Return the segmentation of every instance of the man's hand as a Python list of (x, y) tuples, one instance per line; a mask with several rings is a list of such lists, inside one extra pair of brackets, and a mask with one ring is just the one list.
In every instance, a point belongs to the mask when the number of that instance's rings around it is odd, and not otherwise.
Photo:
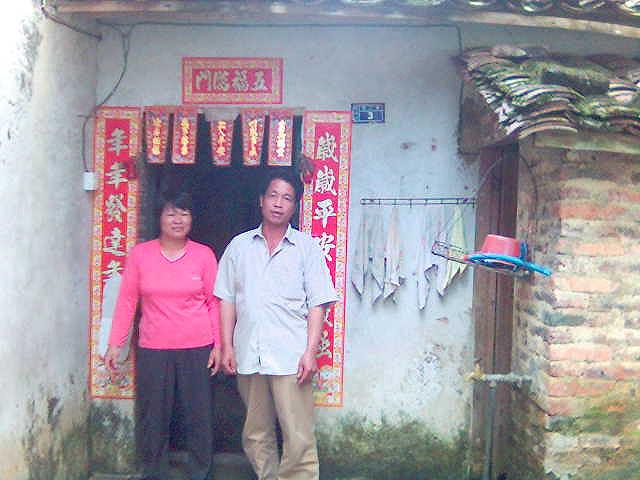
[(297, 376), (297, 382), (299, 385), (311, 380), (314, 374), (318, 371), (317, 364), (316, 356), (311, 350), (307, 349), (300, 359), (298, 366)]
[(222, 357), (221, 353), (221, 349), (219, 345), (214, 345), (210, 353), (207, 365), (207, 368), (211, 369), (210, 375), (213, 376), (219, 371), (221, 365)]
[(234, 350), (232, 346), (226, 346), (222, 349), (222, 353), (221, 366), (224, 373), (228, 375), (236, 375), (237, 371), (237, 368)]
[(107, 350), (105, 357), (104, 362), (106, 366), (109, 371), (114, 372), (118, 370), (119, 366), (119, 360), (121, 352), (121, 347), (115, 346), (110, 345)]

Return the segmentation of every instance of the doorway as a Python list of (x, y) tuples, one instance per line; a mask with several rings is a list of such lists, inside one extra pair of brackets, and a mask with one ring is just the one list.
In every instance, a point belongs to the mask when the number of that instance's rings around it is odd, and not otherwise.
[[(475, 327), (475, 360), (484, 373), (507, 373), (511, 371), (514, 324), (514, 278), (477, 268), (474, 273), (473, 316)], [(476, 246), (480, 246), (488, 233), (512, 237), (516, 235), (519, 152), (518, 144), (484, 148), (480, 155), (480, 178), (487, 176), (486, 184), (480, 187), (477, 200), (476, 221)], [(506, 455), (509, 446), (511, 426), (511, 387), (505, 384), (498, 385), (492, 402), (487, 384), (475, 382), (473, 396), (472, 445), (474, 452), (474, 469), (488, 473), (488, 478), (498, 480), (506, 479), (507, 461)]]
[[(176, 165), (169, 162), (162, 165), (144, 165), (142, 179), (144, 197), (141, 217), (143, 238), (154, 238), (157, 232), (157, 221), (152, 213), (154, 205), (161, 194), (168, 191), (191, 193), (193, 201), (193, 225), (190, 238), (211, 247), (219, 260), (231, 239), (238, 234), (256, 227), (261, 222), (258, 200), (264, 180), (275, 169), (296, 169), (295, 163), (292, 167), (267, 167), (269, 123), (267, 118), (260, 166), (250, 167), (242, 165), (242, 136), (240, 118), (235, 121), (231, 152), (232, 164), (227, 167), (215, 167), (212, 160), (209, 124), (203, 115), (199, 115), (195, 165)], [(237, 390), (235, 378), (219, 373), (211, 380), (214, 402), (214, 454), (234, 454), (242, 452), (241, 434), (245, 413), (244, 405)], [(181, 451), (184, 447), (184, 436), (181, 430), (181, 406), (177, 405), (172, 424), (170, 445), (173, 451)], [(294, 162), (296, 157), (295, 152), (301, 152), (301, 135), (302, 116), (294, 116), (293, 127), (293, 142)], [(295, 228), (298, 224), (298, 218), (295, 214), (291, 222)]]

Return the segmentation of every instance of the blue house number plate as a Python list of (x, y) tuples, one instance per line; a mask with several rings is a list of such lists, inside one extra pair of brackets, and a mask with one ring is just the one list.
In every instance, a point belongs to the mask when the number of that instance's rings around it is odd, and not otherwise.
[(356, 124), (365, 123), (385, 123), (385, 103), (351, 103), (352, 117), (352, 123)]

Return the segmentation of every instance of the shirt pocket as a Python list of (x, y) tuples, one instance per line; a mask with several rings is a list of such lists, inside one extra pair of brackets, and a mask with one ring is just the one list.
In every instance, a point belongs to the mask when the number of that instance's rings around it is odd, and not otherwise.
[(268, 280), (271, 284), (271, 290), (274, 296), (282, 299), (288, 302), (292, 302), (298, 304), (306, 302), (306, 293), (304, 287), (304, 279), (302, 269), (294, 262), (282, 263), (273, 266), (270, 277)]

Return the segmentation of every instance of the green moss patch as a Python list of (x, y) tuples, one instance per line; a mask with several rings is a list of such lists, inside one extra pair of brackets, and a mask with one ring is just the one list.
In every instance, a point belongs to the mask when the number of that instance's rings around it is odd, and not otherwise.
[(468, 446), (466, 433), (460, 432), (455, 441), (440, 440), (427, 426), (416, 420), (406, 418), (394, 424), (383, 418), (380, 422), (372, 422), (363, 416), (349, 415), (337, 422), (332, 430), (321, 429), (317, 432), (321, 470), (321, 479), (326, 480), (416, 480), (420, 479), (439, 480), (459, 480), (465, 478)]

